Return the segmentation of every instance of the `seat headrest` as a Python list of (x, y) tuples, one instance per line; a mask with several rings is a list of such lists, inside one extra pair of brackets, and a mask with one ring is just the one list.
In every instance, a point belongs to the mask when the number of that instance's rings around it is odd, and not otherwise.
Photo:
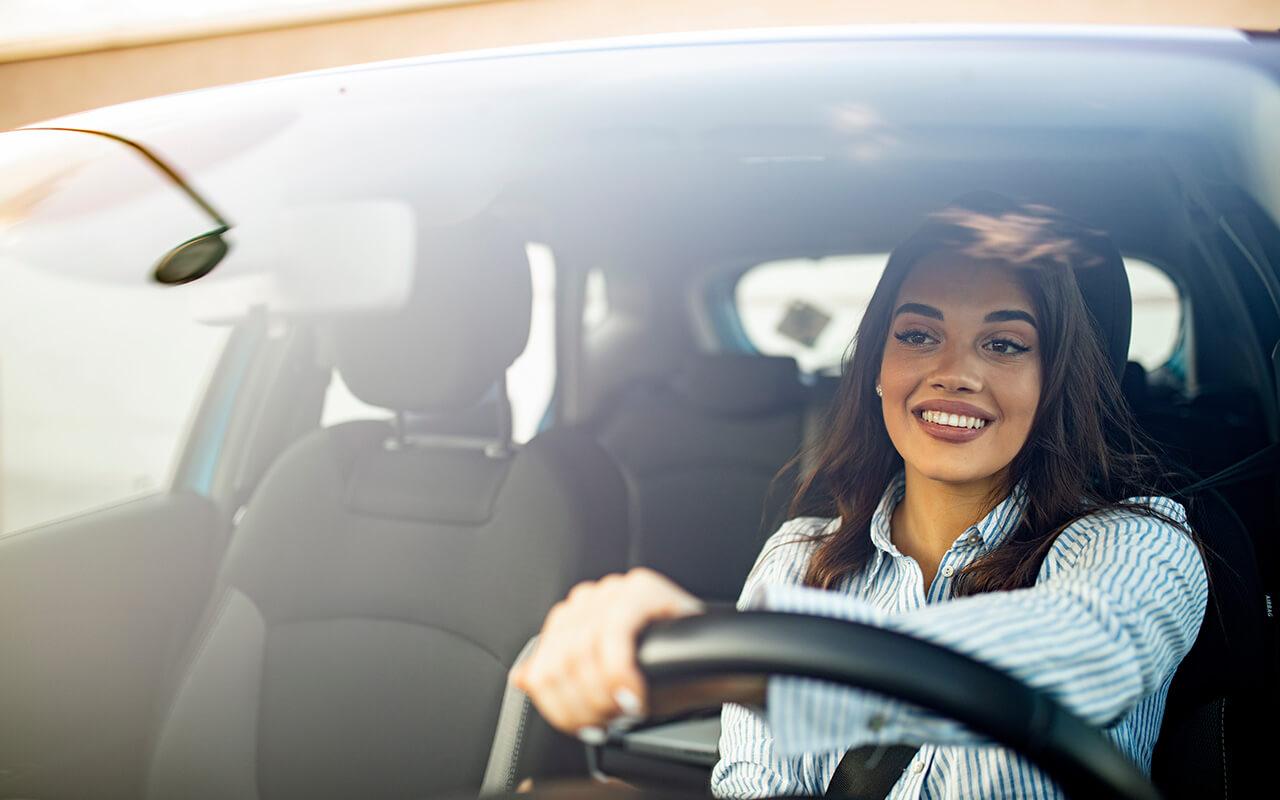
[(337, 366), (352, 393), (363, 402), (378, 407), (407, 412), (443, 412), (465, 408), (479, 401), (526, 346), (531, 317), (532, 285), (524, 242), (493, 222), (485, 219), (451, 227), (419, 230), (418, 263), (409, 299), (396, 313), (347, 319), (334, 325)]
[(1093, 317), (1104, 353), (1108, 356), (1117, 381), (1122, 381), (1128, 360), (1132, 321), (1132, 303), (1130, 286), (1122, 258), (1118, 250), (1108, 237), (1098, 234), (1095, 241), (1089, 241), (1089, 246), (1102, 259), (1094, 265), (1075, 268), (1074, 274), (1085, 305)]
[(672, 389), (691, 407), (716, 414), (733, 415), (755, 415), (793, 407), (801, 402), (802, 387), (799, 381), (797, 364), (793, 358), (731, 353), (701, 355), (693, 357), (671, 381)]

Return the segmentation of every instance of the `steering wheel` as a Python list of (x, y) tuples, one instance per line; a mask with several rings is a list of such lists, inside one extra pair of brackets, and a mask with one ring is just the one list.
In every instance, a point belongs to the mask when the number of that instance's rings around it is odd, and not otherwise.
[(895, 632), (836, 619), (770, 612), (712, 613), (653, 624), (639, 637), (638, 662), (650, 686), (664, 686), (712, 676), (780, 674), (821, 679), (880, 692), (954, 719), (975, 732), (1016, 751), (1054, 778), (1070, 797), (1124, 800), (1158, 800), (1160, 795), (1147, 776), (1097, 730), (1052, 699), (993, 668), (945, 648)]

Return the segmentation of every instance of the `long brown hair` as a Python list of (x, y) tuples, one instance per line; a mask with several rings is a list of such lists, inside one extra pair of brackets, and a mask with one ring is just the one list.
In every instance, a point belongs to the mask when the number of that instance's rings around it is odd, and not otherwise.
[(805, 584), (828, 589), (844, 576), (862, 569), (874, 552), (868, 526), (887, 484), (904, 464), (886, 432), (881, 406), (874, 390), (898, 292), (911, 268), (929, 254), (951, 250), (979, 260), (994, 260), (1011, 267), (1030, 295), (1035, 308), (1042, 361), (1042, 387), (1029, 437), (1010, 465), (1008, 486), (997, 487), (990, 508), (1022, 481), (1027, 500), (1020, 523), (1006, 542), (964, 569), (954, 583), (955, 596), (1032, 586), (1044, 559), (1059, 534), (1073, 522), (1101, 510), (1124, 506), (1137, 513), (1179, 524), (1145, 505), (1123, 503), (1124, 498), (1160, 494), (1167, 486), (1166, 474), (1135, 426), (1076, 279), (1077, 269), (1120, 268), (1120, 255), (1108, 238), (1046, 207), (1022, 203), (987, 192), (968, 196), (929, 216), (922, 226), (894, 250), (853, 340), (824, 436), (808, 455), (813, 466), (803, 478), (792, 505), (791, 514), (819, 513), (841, 519), (835, 531), (819, 535), (805, 575)]

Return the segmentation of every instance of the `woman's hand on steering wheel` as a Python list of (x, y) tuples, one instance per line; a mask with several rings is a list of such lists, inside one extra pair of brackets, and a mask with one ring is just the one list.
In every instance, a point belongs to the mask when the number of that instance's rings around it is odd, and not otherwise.
[(561, 731), (587, 739), (602, 737), (602, 727), (621, 716), (640, 717), (647, 713), (649, 701), (648, 689), (636, 663), (636, 639), (641, 630), (655, 621), (699, 614), (705, 610), (703, 603), (668, 579), (648, 568), (635, 568), (624, 574), (609, 575), (598, 581), (579, 584), (549, 612), (532, 656), (510, 672), (509, 682), (527, 693), (545, 719)]

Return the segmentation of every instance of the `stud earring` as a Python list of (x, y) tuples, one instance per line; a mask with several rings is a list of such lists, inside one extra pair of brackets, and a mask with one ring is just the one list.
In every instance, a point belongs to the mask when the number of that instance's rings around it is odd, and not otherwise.
[(883, 397), (883, 392), (881, 384), (876, 384), (875, 388), (875, 392), (879, 397)]

